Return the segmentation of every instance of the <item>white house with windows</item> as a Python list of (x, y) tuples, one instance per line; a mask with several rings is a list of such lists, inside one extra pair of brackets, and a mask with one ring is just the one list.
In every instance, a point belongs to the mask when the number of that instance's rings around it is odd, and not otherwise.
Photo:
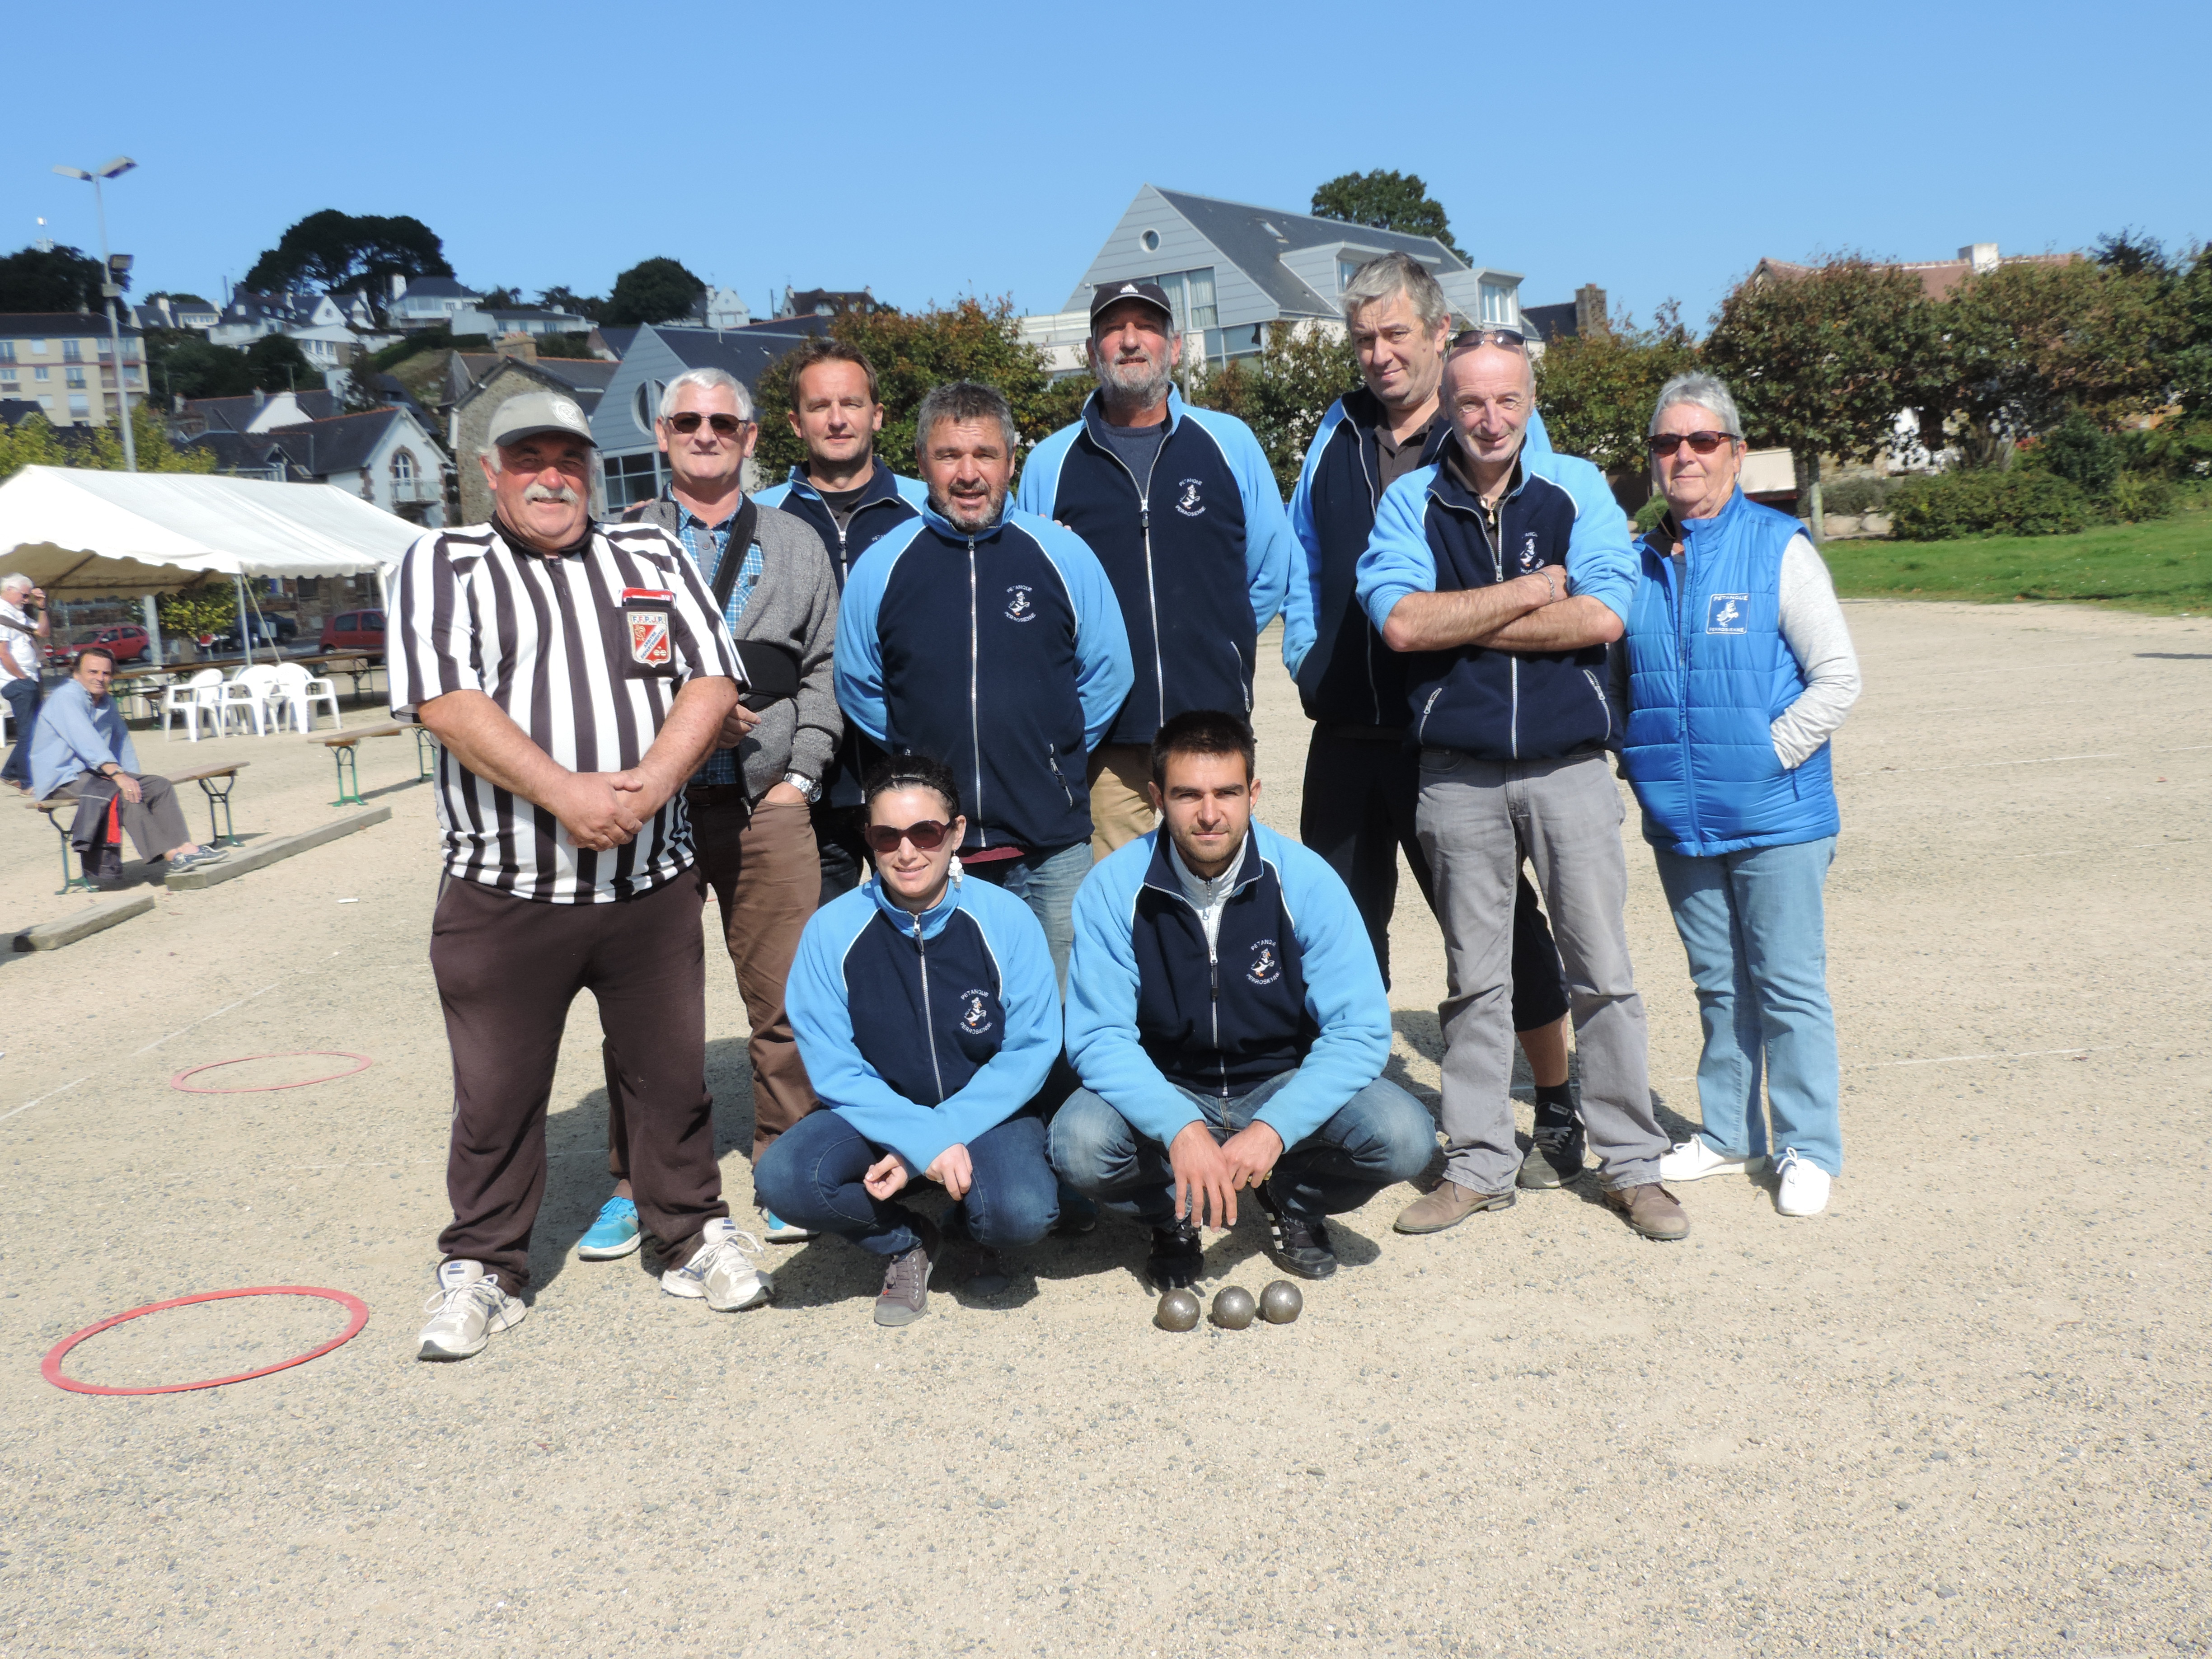
[(449, 276), (409, 277), (396, 274), (391, 278), (392, 294), (386, 310), (392, 325), (404, 331), (448, 324), (459, 312), (474, 309), (483, 295)]
[[(0, 399), (34, 403), (50, 423), (58, 426), (110, 424), (117, 410), (117, 367), (108, 321), (102, 313), (72, 312), (0, 315)], [(146, 392), (142, 338), (137, 330), (126, 325), (122, 330), (123, 390), (142, 400)]]
[(215, 454), (218, 471), (229, 475), (283, 481), (327, 483), (347, 489), (382, 509), (430, 527), (443, 524), (447, 460), (441, 446), (410, 409), (395, 407), (242, 431), (213, 427), (189, 441), (190, 447)]
[(1055, 375), (1084, 372), (1090, 296), (1098, 284), (1158, 281), (1174, 305), (1188, 362), (1198, 356), (1214, 364), (1256, 353), (1264, 346), (1266, 324), (1289, 320), (1340, 330), (1342, 289), (1360, 264), (1382, 253), (1403, 251), (1434, 273), (1458, 316), (1468, 322), (1518, 323), (1521, 272), (1470, 264), (1437, 240), (1164, 189), (1147, 184), (1140, 189), (1060, 313), (1021, 319), (1024, 337), (1044, 349)]

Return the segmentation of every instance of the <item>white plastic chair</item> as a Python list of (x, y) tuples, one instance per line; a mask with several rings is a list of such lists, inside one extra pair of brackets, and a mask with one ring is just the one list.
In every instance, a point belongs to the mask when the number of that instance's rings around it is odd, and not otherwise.
[(327, 703), (335, 730), (343, 729), (334, 682), (327, 678), (312, 678), (303, 665), (288, 661), (275, 667), (276, 682), (268, 696), (273, 711), (288, 714), (295, 730), (311, 733), (314, 728), (314, 704)]
[(220, 669), (210, 667), (200, 670), (186, 680), (173, 681), (164, 689), (161, 711), (164, 738), (167, 741), (172, 715), (182, 715), (187, 725), (190, 741), (198, 741), (198, 722), (204, 716), (217, 736), (222, 732), (225, 719), (222, 696), (222, 676)]
[(277, 671), (274, 666), (258, 665), (240, 669), (235, 677), (220, 686), (220, 713), (226, 717), (234, 711), (239, 712), (241, 720), (250, 714), (257, 735), (266, 735), (270, 723), (268, 701), (277, 683)]

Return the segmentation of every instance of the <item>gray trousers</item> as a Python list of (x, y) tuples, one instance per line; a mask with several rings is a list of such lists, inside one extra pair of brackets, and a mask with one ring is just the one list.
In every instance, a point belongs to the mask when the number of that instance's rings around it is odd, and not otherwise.
[[(151, 860), (191, 842), (182, 808), (168, 780), (157, 775), (137, 775), (143, 797), (138, 803), (123, 800), (120, 810), (121, 827), (139, 852), (142, 860)], [(114, 784), (100, 774), (87, 772), (52, 792), (55, 796), (105, 803), (120, 793)]]
[(1416, 832), (1431, 865), (1447, 953), (1449, 995), (1438, 1010), (1443, 1038), (1442, 1125), (1447, 1138), (1447, 1178), (1478, 1192), (1498, 1193), (1513, 1186), (1520, 1161), (1509, 1091), (1511, 1073), (1511, 943), (1516, 872), (1523, 854), (1534, 868), (1561, 956), (1581, 1068), (1582, 1117), (1604, 1183), (1617, 1188), (1654, 1182), (1665, 1140), (1650, 1101), (1646, 1018), (1633, 981), (1623, 918), (1627, 878), (1620, 831), (1626, 811), (1603, 756), (1502, 763), (1433, 747), (1423, 750)]

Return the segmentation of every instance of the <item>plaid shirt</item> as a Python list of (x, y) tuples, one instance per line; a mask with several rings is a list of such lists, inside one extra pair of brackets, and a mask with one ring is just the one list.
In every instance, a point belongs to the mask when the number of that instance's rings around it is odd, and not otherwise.
[[(712, 527), (674, 500), (672, 493), (667, 498), (678, 512), (678, 539), (702, 571), (710, 588), (719, 574), (736, 513)], [(749, 544), (725, 610), (725, 619), (733, 635), (763, 571), (763, 558), (757, 542)], [(690, 781), (691, 786), (733, 786), (741, 782), (737, 749), (715, 749)], [(711, 539), (712, 559), (704, 556), (703, 547)]]

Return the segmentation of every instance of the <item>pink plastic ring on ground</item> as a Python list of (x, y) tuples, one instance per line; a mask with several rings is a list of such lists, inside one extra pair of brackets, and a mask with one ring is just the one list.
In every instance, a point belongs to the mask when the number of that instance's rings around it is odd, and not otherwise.
[[(257, 1378), (303, 1364), (328, 1352), (355, 1337), (367, 1324), (370, 1314), (365, 1303), (353, 1295), (329, 1289), (296, 1285), (275, 1285), (199, 1293), (150, 1304), (113, 1316), (64, 1339), (45, 1357), (40, 1371), (46, 1381), (67, 1391), (95, 1395), (120, 1396), (165, 1394), (217, 1387)], [(84, 1382), (64, 1376), (60, 1367), (64, 1358), (78, 1344), (120, 1323), (173, 1308), (212, 1301), (264, 1295), (301, 1296), (335, 1301), (350, 1311), (350, 1321), (342, 1334), (303, 1354), (235, 1376), (149, 1387), (111, 1387)]]
[[(283, 1053), (251, 1055), (204, 1064), (177, 1073), (171, 1079), (171, 1086), (184, 1091), (213, 1094), (274, 1091), (337, 1080), (359, 1073), (374, 1063), (372, 1058), (343, 1051), (287, 1051)], [(360, 1064), (325, 1076), (295, 1082), (231, 1089), (201, 1088), (191, 1085), (185, 1080), (204, 1071), (262, 1060), (289, 1057), (334, 1057), (357, 1060)]]

